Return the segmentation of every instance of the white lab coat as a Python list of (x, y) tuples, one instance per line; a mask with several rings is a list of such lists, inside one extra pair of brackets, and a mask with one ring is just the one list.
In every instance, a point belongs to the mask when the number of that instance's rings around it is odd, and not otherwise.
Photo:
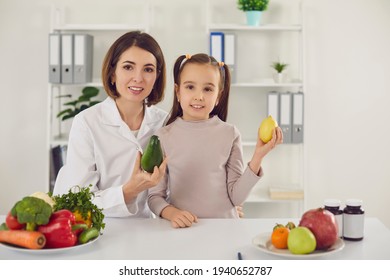
[(162, 127), (167, 116), (166, 112), (154, 106), (146, 107), (144, 119), (136, 138), (121, 117), (113, 99), (109, 97), (106, 100), (83, 111), (74, 117), (69, 137), (66, 163), (61, 169), (57, 177), (53, 193), (55, 195), (67, 193), (71, 187), (78, 185), (82, 187), (92, 185), (91, 189), (95, 194), (94, 202), (99, 208), (103, 208), (103, 213), (108, 217), (150, 217), (151, 213), (147, 205), (147, 192), (140, 193), (131, 203), (125, 204), (122, 188), (123, 184), (128, 181), (132, 173), (137, 153), (145, 149), (150, 138), (157, 130)]

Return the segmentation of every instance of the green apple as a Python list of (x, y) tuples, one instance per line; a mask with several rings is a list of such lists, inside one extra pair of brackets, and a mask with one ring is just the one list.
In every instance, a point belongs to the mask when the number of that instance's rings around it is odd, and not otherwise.
[(308, 254), (314, 251), (316, 247), (316, 240), (314, 234), (306, 227), (298, 226), (298, 227), (291, 229), (289, 234), (288, 237), (288, 248), (292, 254)]

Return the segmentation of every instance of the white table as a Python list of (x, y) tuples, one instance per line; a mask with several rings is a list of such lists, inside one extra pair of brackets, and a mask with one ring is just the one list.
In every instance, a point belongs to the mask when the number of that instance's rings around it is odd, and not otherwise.
[[(180, 229), (173, 229), (167, 220), (158, 219), (105, 218), (106, 227), (101, 237), (91, 245), (80, 248), (59, 253), (43, 254), (33, 254), (13, 251), (0, 246), (0, 259), (24, 260), (33, 259), (39, 260), (48, 259), (64, 260), (69, 259), (82, 259), (93, 260), (97, 259), (122, 260), (236, 260), (238, 251), (242, 253), (243, 259), (248, 260), (266, 259), (270, 260), (282, 258), (259, 251), (252, 243), (252, 239), (260, 233), (271, 231), (276, 222), (286, 223), (289, 219), (203, 219), (190, 228)], [(346, 241), (344, 249), (331, 255), (321, 257), (318, 259), (339, 259), (390, 260), (390, 230), (386, 227), (376, 218), (365, 218), (365, 235), (363, 240), (358, 242)], [(5, 217), (0, 215), (0, 224), (4, 221)], [(290, 220), (297, 223), (297, 219)]]

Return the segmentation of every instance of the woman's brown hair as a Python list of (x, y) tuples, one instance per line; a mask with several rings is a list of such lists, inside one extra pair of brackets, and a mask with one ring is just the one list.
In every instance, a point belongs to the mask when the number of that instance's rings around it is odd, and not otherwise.
[[(181, 73), (186, 65), (190, 63), (201, 64), (207, 64), (212, 65), (218, 68), (220, 74), (220, 78), (219, 89), (221, 93), (219, 97), (219, 101), (210, 114), (210, 117), (217, 115), (222, 121), (226, 121), (228, 112), (228, 104), (230, 88), (231, 78), (229, 68), (228, 66), (219, 62), (213, 57), (203, 53), (199, 53), (189, 57), (185, 55), (178, 57), (175, 63), (173, 72), (175, 85), (180, 85), (180, 77)], [(183, 112), (179, 102), (178, 102), (177, 98), (173, 98), (173, 103), (169, 118), (166, 124), (169, 124), (176, 120), (177, 117), (183, 116)], [(176, 96), (176, 92), (174, 90), (174, 96)]]
[(104, 88), (107, 94), (114, 99), (120, 96), (116, 89), (116, 85), (111, 83), (111, 78), (115, 72), (116, 66), (121, 55), (132, 46), (136, 46), (153, 54), (157, 62), (157, 77), (151, 93), (147, 98), (147, 106), (155, 105), (163, 100), (166, 82), (166, 66), (164, 57), (161, 48), (155, 39), (151, 36), (149, 34), (138, 31), (132, 31), (127, 33), (126, 33), (117, 39), (112, 45), (108, 51), (104, 59), (102, 69), (102, 80)]

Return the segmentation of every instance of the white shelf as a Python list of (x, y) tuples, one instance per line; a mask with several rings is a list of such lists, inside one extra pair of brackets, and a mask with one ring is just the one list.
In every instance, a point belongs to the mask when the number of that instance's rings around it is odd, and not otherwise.
[(232, 87), (273, 87), (277, 88), (290, 87), (302, 87), (303, 85), (303, 83), (302, 82), (296, 83), (298, 82), (288, 83), (282, 83), (264, 82), (239, 82), (241, 83), (236, 83), (232, 84)]
[(258, 26), (250, 26), (242, 24), (210, 24), (208, 28), (211, 30), (219, 30), (240, 31), (300, 31), (302, 30), (302, 26), (297, 24), (266, 24)]
[(69, 135), (67, 134), (63, 134), (60, 136), (56, 136), (52, 137), (52, 139), (50, 141), (51, 146), (63, 145), (67, 145), (68, 141), (68, 139)]
[(256, 141), (243, 141), (242, 144), (242, 146), (247, 147), (255, 147), (256, 145)]
[(268, 189), (262, 189), (260, 190), (256, 190), (256, 192), (252, 192), (249, 196), (245, 202), (246, 203), (256, 203), (260, 202), (265, 203), (282, 203), (291, 202), (302, 203), (303, 199), (271, 199), (268, 192)]
[(140, 30), (144, 31), (148, 29), (147, 28), (146, 26), (142, 24), (131, 25), (123, 24), (66, 24), (61, 26), (56, 26), (52, 29), (55, 31), (121, 31)]
[(52, 86), (56, 86), (61, 87), (61, 86), (70, 87), (84, 87), (88, 86), (93, 87), (103, 87), (103, 83), (100, 81), (93, 81), (91, 82), (78, 84), (76, 83), (69, 84), (55, 83), (51, 83)]
[[(256, 142), (255, 140), (251, 141), (249, 140), (247, 141), (242, 141), (242, 146), (245, 147), (254, 147), (256, 146)], [(286, 143), (282, 145), (303, 145), (303, 143), (288, 143), (286, 144)]]

